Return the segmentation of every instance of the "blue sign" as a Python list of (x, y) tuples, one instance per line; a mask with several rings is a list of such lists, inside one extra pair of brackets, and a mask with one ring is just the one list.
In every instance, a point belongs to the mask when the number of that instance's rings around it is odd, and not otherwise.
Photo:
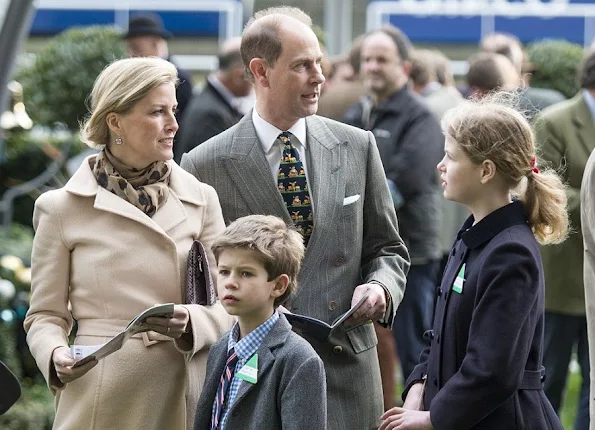
[[(30, 35), (52, 35), (74, 26), (105, 25), (114, 25), (116, 21), (116, 12), (112, 10), (88, 10), (44, 9), (37, 9), (32, 25)], [(224, 25), (229, 16), (221, 12), (215, 11), (183, 11), (151, 11), (162, 18), (165, 28), (176, 36), (211, 37), (217, 37), (220, 33), (220, 25)], [(147, 11), (131, 10), (129, 12), (131, 17)]]
[(388, 22), (400, 28), (415, 42), (446, 43), (469, 43), (476, 44), (484, 34), (495, 31), (515, 34), (523, 43), (548, 38), (565, 39), (578, 44), (590, 44), (595, 37), (595, 0), (405, 0), (372, 2), (368, 7), (368, 30)]

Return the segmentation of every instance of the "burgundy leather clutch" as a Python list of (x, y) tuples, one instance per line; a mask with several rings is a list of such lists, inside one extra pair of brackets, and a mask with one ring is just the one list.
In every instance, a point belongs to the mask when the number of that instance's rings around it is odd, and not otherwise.
[(210, 270), (206, 251), (203, 245), (200, 241), (196, 240), (193, 243), (188, 256), (186, 283), (185, 299), (187, 304), (212, 305), (216, 302), (217, 298)]

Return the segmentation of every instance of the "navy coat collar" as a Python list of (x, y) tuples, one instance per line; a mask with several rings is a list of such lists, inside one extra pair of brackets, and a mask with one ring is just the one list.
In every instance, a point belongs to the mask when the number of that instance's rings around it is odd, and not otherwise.
[(488, 215), (475, 225), (473, 225), (474, 221), (473, 214), (467, 219), (458, 235), (458, 239), (462, 238), (466, 246), (470, 249), (477, 248), (490, 240), (502, 231), (514, 225), (527, 223), (527, 219), (522, 205), (520, 201), (513, 201), (513, 202), (494, 211)]

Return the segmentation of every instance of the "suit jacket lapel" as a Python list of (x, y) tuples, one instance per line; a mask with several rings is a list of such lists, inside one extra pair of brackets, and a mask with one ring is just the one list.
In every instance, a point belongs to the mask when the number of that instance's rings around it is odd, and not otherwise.
[[(313, 206), (314, 229), (308, 245), (303, 266), (308, 266), (308, 260), (320, 260), (328, 250), (325, 245), (328, 235), (323, 234), (325, 230), (322, 226), (332, 224), (342, 207), (345, 194), (345, 178), (341, 173), (341, 148), (348, 142), (341, 142), (324, 123), (321, 119), (315, 116), (306, 117), (307, 145), (307, 164), (309, 185)], [(307, 272), (300, 285), (307, 285)]]
[(240, 122), (236, 131), (233, 136), (229, 155), (223, 158), (223, 164), (229, 176), (235, 184), (240, 194), (253, 214), (271, 214), (283, 218), (286, 222), (291, 223), (291, 219), (281, 195), (278, 191), (277, 186), (271, 174), (271, 170), (253, 125), (251, 114), (247, 114)]
[(281, 314), (279, 319), (264, 339), (257, 351), (258, 357), (257, 383), (253, 384), (245, 381), (242, 381), (231, 409), (236, 407), (243, 398), (258, 385), (258, 381), (262, 381), (275, 362), (275, 357), (272, 351), (285, 343), (285, 341), (291, 330), (291, 326)]
[(198, 402), (202, 404), (202, 414), (204, 424), (210, 426), (211, 420), (211, 415), (213, 404), (215, 400), (220, 381), (220, 378), (223, 373), (227, 359), (227, 345), (228, 335), (224, 336), (225, 341), (221, 341), (211, 347), (211, 351), (209, 351), (209, 359), (213, 360), (213, 365), (207, 370), (212, 370), (212, 374), (207, 374), (208, 377), (205, 380), (205, 385), (201, 394), (201, 399), (206, 399), (205, 403)]
[(595, 147), (595, 125), (591, 113), (582, 93), (582, 92), (577, 96), (576, 111), (573, 120), (577, 126), (577, 131), (578, 137), (587, 152), (587, 157), (592, 152)]
[(206, 199), (201, 193), (197, 193), (196, 187), (193, 182), (188, 182), (186, 177), (187, 173), (174, 162), (168, 162), (172, 172), (170, 179), (170, 193), (167, 201), (155, 214), (152, 218), (154, 222), (160, 226), (166, 233), (188, 219), (188, 215), (184, 207), (184, 203), (200, 206), (206, 205)]

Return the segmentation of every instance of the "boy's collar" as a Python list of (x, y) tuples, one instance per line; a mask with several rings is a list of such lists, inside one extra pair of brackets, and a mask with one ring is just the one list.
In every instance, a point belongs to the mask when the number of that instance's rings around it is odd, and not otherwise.
[(239, 323), (235, 323), (231, 330), (228, 342), (228, 352), (233, 348), (240, 359), (249, 359), (256, 351), (264, 338), (279, 319), (279, 314), (277, 310), (274, 310), (273, 315), (251, 332), (246, 334), (242, 339), (239, 339), (240, 332)]

